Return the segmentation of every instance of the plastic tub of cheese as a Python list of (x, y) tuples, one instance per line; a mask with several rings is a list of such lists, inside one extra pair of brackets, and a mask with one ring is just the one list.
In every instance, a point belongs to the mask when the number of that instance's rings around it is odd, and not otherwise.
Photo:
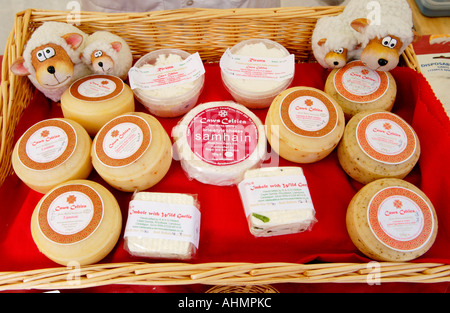
[(335, 99), (342, 108), (347, 121), (356, 114), (363, 111), (372, 110), (380, 110), (391, 111), (394, 105), (397, 92), (397, 88), (395, 80), (391, 73), (382, 71), (375, 71), (368, 68), (360, 61), (353, 61), (341, 68), (332, 70), (328, 76), (324, 88), (325, 92)]
[(342, 139), (337, 149), (337, 153), (340, 164), (346, 173), (355, 180), (361, 183), (366, 184), (380, 178), (404, 178), (415, 166), (420, 156), (420, 144), (419, 139), (411, 126), (399, 116), (391, 112), (381, 111), (367, 111), (356, 114), (348, 123)]
[(314, 88), (306, 87), (293, 87), (284, 91), (277, 96), (272, 103), (268, 111), (265, 122), (267, 138), (273, 150), (283, 158), (292, 162), (299, 163), (313, 163), (321, 160), (330, 154), (338, 144), (344, 131), (345, 125), (345, 120), (343, 112), (340, 106), (328, 95), (322, 91)]
[(235, 101), (249, 108), (264, 108), (269, 107), (272, 101), (279, 93), (288, 88), (294, 78), (295, 64), (294, 55), (289, 54), (288, 50), (278, 43), (274, 41), (266, 39), (248, 39), (240, 42), (226, 51), (221, 58), (220, 63), (222, 80), (226, 88), (230, 93)]
[(176, 259), (192, 259), (197, 253), (199, 245), (201, 215), (200, 207), (195, 195), (175, 193), (139, 192), (134, 194), (129, 206), (127, 222), (124, 234), (124, 249), (134, 256), (153, 258)]
[(172, 158), (172, 147), (170, 137), (157, 119), (149, 114), (140, 112), (131, 112), (117, 117), (108, 122), (97, 134), (93, 141), (91, 152), (93, 166), (100, 176), (109, 184), (118, 190), (130, 192), (139, 191), (152, 187), (160, 181), (166, 174), (171, 166)]
[(192, 54), (182, 50), (176, 49), (160, 49), (149, 53), (140, 58), (129, 72), (129, 76), (130, 84), (136, 98), (154, 115), (162, 117), (175, 117), (183, 115), (195, 106), (204, 86), (204, 74), (205, 72), (202, 61), (198, 53)]
[(111, 192), (99, 183), (86, 180), (73, 180), (57, 186), (47, 193), (39, 202), (33, 212), (31, 219), (31, 232), (33, 239), (39, 250), (50, 259), (59, 264), (67, 266), (77, 266), (97, 263), (110, 253), (119, 239), (122, 228), (122, 217), (119, 204)]
[(45, 193), (57, 185), (64, 182), (75, 179), (84, 179), (88, 177), (92, 170), (92, 165), (90, 155), (90, 151), (92, 142), (91, 138), (84, 128), (76, 122), (65, 118), (56, 118), (44, 120), (35, 124), (24, 133), (17, 142), (12, 153), (12, 165), (15, 172), (20, 179), (32, 189), (41, 193)]
[(435, 210), (429, 198), (418, 188), (414, 185), (401, 179), (388, 178), (377, 180), (366, 185), (353, 197), (347, 209), (346, 222), (348, 232), (352, 241), (359, 250), (371, 259), (379, 261), (404, 262), (417, 258), (427, 252), (434, 242), (438, 231), (438, 222)]
[(265, 237), (299, 233), (311, 229), (316, 222), (315, 211), (306, 179), (301, 167), (264, 167), (262, 168), (248, 170), (245, 174), (244, 180), (238, 186), (245, 213), (249, 226), (250, 233), (256, 237)]
[(74, 120), (84, 127), (91, 136), (95, 136), (99, 129), (111, 119), (127, 112), (131, 112), (135, 110), (135, 104), (132, 89), (118, 77), (109, 75), (94, 75), (83, 77), (74, 82), (63, 94), (61, 98), (61, 107), (64, 117)]
[(231, 101), (206, 102), (198, 105), (185, 115), (172, 130), (176, 158), (179, 159), (182, 167), (190, 179), (194, 179), (206, 184), (217, 185), (233, 185), (239, 183), (242, 179), (246, 170), (260, 166), (266, 155), (266, 138), (262, 123), (256, 115), (244, 106)]

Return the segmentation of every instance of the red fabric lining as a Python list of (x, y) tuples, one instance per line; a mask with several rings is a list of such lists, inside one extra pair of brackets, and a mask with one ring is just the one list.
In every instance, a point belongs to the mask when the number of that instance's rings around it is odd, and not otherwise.
[[(202, 214), (202, 222), (198, 255), (192, 262), (238, 261), (249, 262), (366, 262), (371, 261), (359, 252), (352, 243), (346, 231), (345, 218), (347, 206), (353, 196), (362, 186), (347, 176), (340, 166), (335, 152), (318, 163), (301, 165), (307, 179), (316, 211), (317, 222), (310, 231), (298, 234), (255, 239), (249, 232), (236, 186), (222, 187), (206, 185), (190, 180), (182, 170), (178, 161), (174, 160), (166, 177), (149, 191), (190, 193), (198, 195)], [(413, 262), (441, 262), (450, 264), (450, 215), (450, 205), (448, 200), (450, 164), (450, 123), (440, 103), (435, 97), (424, 77), (410, 69), (398, 67), (392, 71), (398, 87), (398, 94), (393, 111), (407, 120), (416, 131), (420, 139), (422, 153), (418, 164), (406, 178), (424, 191), (434, 204), (438, 217), (439, 228), (436, 242), (428, 252)], [(14, 175), (10, 175), (0, 189), (0, 252), (0, 271), (20, 271), (58, 266), (39, 252), (32, 239), (29, 224), (32, 212), (42, 195), (29, 189)], [(16, 130), (15, 141), (29, 127), (40, 120), (55, 117), (63, 117), (58, 103), (52, 103), (37, 91), (34, 98), (26, 110)], [(220, 81), (220, 70), (217, 64), (206, 64), (206, 84), (198, 103), (213, 101), (232, 100)], [(323, 89), (328, 72), (316, 64), (297, 64), (293, 86), (308, 86)], [(201, 291), (208, 288), (202, 286), (162, 287), (155, 288), (131, 286), (127, 288), (110, 286), (99, 290), (107, 291), (139, 290), (144, 292)], [(167, 261), (136, 258), (130, 256), (123, 248), (123, 238), (101, 263), (134, 261), (163, 262)], [(110, 187), (93, 171), (89, 178), (103, 184), (115, 195), (121, 206), (125, 224), (131, 193), (119, 192)], [(434, 284), (428, 288), (411, 284), (399, 284), (404, 290), (437, 290), (445, 292), (449, 284)], [(281, 285), (279, 290), (296, 291), (319, 290), (318, 286), (311, 287), (300, 284)], [(180, 118), (159, 118), (168, 133)], [(367, 290), (368, 285), (349, 284), (350, 290)], [(325, 291), (343, 291), (335, 285), (321, 285)], [(267, 110), (253, 110), (264, 123)], [(280, 158), (279, 166), (296, 165)], [(382, 287), (372, 287), (371, 291), (383, 291)], [(139, 103), (136, 110), (146, 112)], [(393, 290), (392, 285), (386, 285), (384, 290)]]

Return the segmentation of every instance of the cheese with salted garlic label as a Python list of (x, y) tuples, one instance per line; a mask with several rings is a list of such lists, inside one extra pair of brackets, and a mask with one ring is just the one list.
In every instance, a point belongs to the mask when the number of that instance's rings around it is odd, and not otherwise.
[(38, 215), (38, 226), (43, 235), (50, 241), (60, 244), (73, 244), (87, 239), (97, 228), (102, 221), (103, 213), (103, 201), (99, 194), (92, 188), (86, 185), (80, 184), (75, 185), (65, 185), (55, 189), (49, 194), (46, 197), (39, 208)]
[(407, 161), (415, 152), (417, 144), (414, 133), (410, 126), (399, 117), (389, 112), (379, 112), (368, 115), (361, 119), (357, 127), (356, 134), (357, 141), (362, 150), (370, 157), (378, 161), (389, 164), (398, 164)]
[(190, 122), (187, 128), (186, 135), (186, 139), (190, 148), (195, 155), (205, 162), (212, 165), (221, 166), (236, 164), (241, 162), (249, 158), (258, 146), (259, 135), (259, 131), (257, 126), (249, 115), (239, 109), (228, 106), (219, 106), (204, 109), (195, 116)]
[(389, 187), (379, 191), (371, 200), (368, 209), (367, 217), (370, 228), (379, 241), (388, 247), (398, 251), (413, 251), (422, 248), (430, 239), (435, 226), (433, 214), (427, 202), (419, 195), (413, 191), (402, 187)]
[(104, 165), (112, 167), (121, 167), (126, 166), (136, 161), (143, 155), (150, 145), (151, 141), (151, 129), (147, 122), (141, 117), (134, 115), (124, 115), (114, 119), (108, 123), (99, 131), (94, 150), (98, 158)]
[(350, 101), (362, 103), (375, 101), (381, 98), (385, 94), (389, 87), (389, 79), (386, 73), (372, 70), (363, 65), (362, 61), (355, 61), (347, 64), (336, 72), (334, 81), (335, 89), (341, 96)]
[(31, 127), (21, 138), (18, 147), (18, 156), (22, 165), (32, 170), (48, 170), (57, 167), (69, 159), (74, 152), (77, 144), (77, 136), (73, 127), (68, 123), (62, 120), (53, 119), (40, 122)]
[(117, 77), (109, 75), (92, 75), (81, 78), (72, 84), (69, 90), (71, 95), (76, 98), (81, 100), (94, 101), (101, 101), (115, 98), (122, 92), (124, 88), (124, 84), (122, 80)]
[(293, 90), (287, 94), (281, 101), (280, 110), (281, 119), (285, 127), (297, 135), (309, 137), (323, 137), (329, 134), (336, 128), (338, 120), (338, 114), (336, 108), (327, 96), (327, 95), (311, 89), (303, 89), (299, 90)]

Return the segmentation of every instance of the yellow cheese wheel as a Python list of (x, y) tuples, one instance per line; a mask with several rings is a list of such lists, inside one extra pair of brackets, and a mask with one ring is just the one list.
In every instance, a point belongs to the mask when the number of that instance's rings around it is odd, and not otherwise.
[(32, 215), (31, 224), (31, 234), (39, 250), (50, 259), (61, 265), (85, 265), (95, 263), (103, 259), (114, 248), (121, 234), (122, 218), (120, 207), (112, 193), (98, 183), (86, 180), (74, 180), (59, 185), (47, 193), (38, 203)]
[(344, 115), (341, 108), (332, 98), (322, 91), (314, 88), (306, 87), (294, 87), (284, 91), (277, 96), (272, 103), (268, 111), (265, 122), (267, 138), (273, 150), (279, 154), (283, 158), (296, 163), (310, 163), (319, 161), (329, 155), (338, 144), (344, 131), (345, 125)]
[(74, 82), (63, 94), (61, 98), (61, 106), (64, 117), (69, 118), (76, 121), (84, 127), (91, 136), (95, 136), (99, 129), (111, 119), (127, 112), (131, 112), (135, 110), (135, 105), (133, 93), (130, 87), (117, 77), (109, 75), (99, 75), (95, 74), (81, 78)]
[(359, 250), (367, 256), (375, 260), (384, 261), (400, 262), (413, 260), (427, 252), (434, 242), (438, 231), (438, 222), (434, 207), (428, 197), (418, 188), (412, 184), (403, 180), (394, 178), (386, 178), (377, 180), (364, 186), (353, 198), (348, 207), (346, 217), (347, 230), (352, 241)]
[(93, 166), (100, 176), (109, 184), (118, 190), (130, 192), (144, 190), (151, 187), (160, 181), (165, 175), (169, 169), (172, 161), (172, 147), (170, 137), (157, 119), (149, 114), (138, 112), (131, 112), (119, 116), (106, 123), (94, 138), (91, 153)]
[(409, 124), (396, 114), (385, 111), (366, 111), (357, 114), (348, 122), (342, 139), (337, 150), (338, 159), (342, 167), (349, 176), (361, 183), (366, 184), (380, 178), (404, 178), (414, 167), (420, 156), (420, 146), (419, 139), (415, 132)]
[(84, 179), (88, 177), (92, 170), (92, 165), (90, 155), (92, 140), (88, 134), (81, 125), (71, 120), (63, 118), (56, 118), (42, 121), (35, 124), (24, 133), (17, 142), (12, 153), (12, 163), (14, 171), (21, 180), (32, 189), (41, 193), (45, 193), (57, 185), (66, 181), (76, 179)]
[(375, 71), (368, 68), (360, 61), (352, 61), (341, 68), (332, 70), (329, 75), (326, 81), (324, 91), (336, 100), (343, 110), (346, 120), (348, 120), (357, 113), (368, 110), (382, 110), (391, 111), (395, 101), (397, 92), (397, 88), (395, 80), (391, 73), (382, 71)]

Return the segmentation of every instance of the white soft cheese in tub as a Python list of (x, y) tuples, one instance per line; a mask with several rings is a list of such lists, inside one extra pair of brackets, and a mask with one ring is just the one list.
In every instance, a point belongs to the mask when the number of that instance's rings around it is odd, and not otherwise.
[(131, 112), (114, 118), (110, 121), (98, 132), (93, 141), (91, 153), (93, 166), (100, 176), (109, 184), (119, 190), (128, 192), (139, 191), (152, 187), (160, 181), (165, 176), (169, 169), (172, 161), (172, 144), (169, 136), (159, 121), (154, 117), (148, 114), (140, 112)]
[(84, 179), (88, 177), (92, 170), (92, 165), (90, 155), (92, 140), (84, 128), (76, 122), (65, 118), (56, 118), (41, 121), (35, 124), (24, 133), (15, 145), (12, 155), (12, 165), (15, 172), (22, 181), (31, 188), (41, 193), (45, 193), (57, 185), (66, 181), (76, 179)]
[(265, 236), (263, 237), (297, 233), (305, 231), (312, 227), (316, 221), (314, 208), (306, 179), (301, 167), (262, 167), (264, 168), (248, 170), (245, 174), (244, 180), (238, 186), (246, 217), (247, 217), (250, 232), (256, 237)]
[(173, 193), (140, 192), (133, 194), (133, 198), (130, 202), (127, 222), (124, 237), (124, 247), (131, 255), (145, 257), (175, 259), (190, 259), (195, 256), (199, 246), (200, 226), (201, 215), (198, 202), (195, 196), (187, 194)]

